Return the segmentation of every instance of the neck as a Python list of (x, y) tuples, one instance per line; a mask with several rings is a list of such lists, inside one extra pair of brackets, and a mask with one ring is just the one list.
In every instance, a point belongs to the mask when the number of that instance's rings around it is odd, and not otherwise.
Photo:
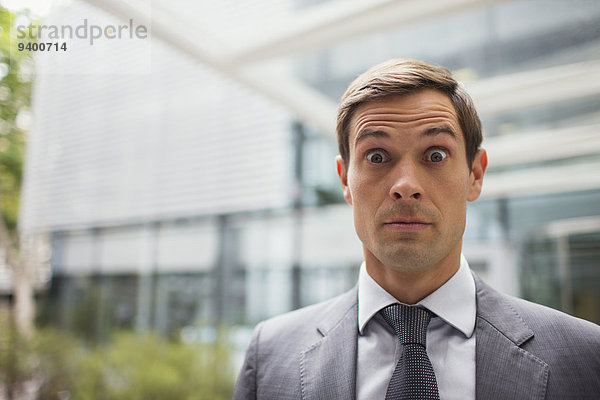
[(385, 290), (393, 296), (399, 301), (406, 304), (415, 304), (432, 293), (448, 281), (458, 270), (460, 266), (460, 250), (457, 255), (448, 256), (437, 264), (425, 269), (419, 270), (404, 268), (391, 268), (384, 265), (371, 254), (367, 252), (365, 256), (366, 269), (370, 276)]

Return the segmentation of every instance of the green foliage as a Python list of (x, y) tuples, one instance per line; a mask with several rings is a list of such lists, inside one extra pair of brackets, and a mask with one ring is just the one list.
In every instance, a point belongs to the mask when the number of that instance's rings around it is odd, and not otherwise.
[(33, 61), (29, 52), (19, 52), (16, 47), (17, 43), (12, 27), (17, 16), (4, 8), (0, 7), (0, 147), (0, 185), (1, 201), (0, 208), (8, 230), (15, 236), (19, 209), (19, 203), (26, 132), (17, 122), (19, 117), (23, 118), (29, 111), (30, 106), (33, 70)]
[(39, 385), (38, 400), (54, 400), (58, 398), (57, 393), (68, 391), (68, 388), (75, 386), (81, 373), (81, 367), (87, 356), (85, 350), (77, 340), (71, 336), (62, 332), (52, 329), (47, 329), (38, 332), (33, 339), (28, 357), (31, 363), (33, 377), (36, 384)]
[(40, 329), (32, 341), (27, 341), (13, 334), (10, 338), (0, 337), (0, 386), (6, 389), (6, 398), (19, 398), (27, 383), (36, 387), (38, 392), (37, 398), (41, 400), (64, 398), (87, 400), (151, 400), (155, 399), (190, 400), (208, 400), (231, 399), (233, 391), (232, 373), (228, 348), (223, 343), (205, 344), (188, 344), (167, 340), (151, 333), (139, 334), (132, 332), (118, 332), (106, 343), (89, 348), (69, 334), (52, 329)]
[(0, 398), (5, 398), (9, 399), (13, 398), (12, 394), (21, 393), (24, 389), (24, 383), (32, 379), (31, 368), (29, 362), (29, 356), (31, 353), (31, 343), (18, 334), (15, 326), (11, 323), (10, 312), (8, 308), (3, 306), (0, 309), (0, 390), (5, 393), (0, 393)]
[(229, 363), (229, 354), (226, 347), (220, 344), (208, 345), (191, 345), (164, 340), (153, 334), (138, 335), (130, 332), (123, 332), (115, 335), (110, 345), (97, 347), (87, 361), (88, 378), (80, 381), (76, 388), (76, 398), (127, 400), (179, 399), (183, 400), (202, 399), (230, 399), (232, 395), (232, 375)]

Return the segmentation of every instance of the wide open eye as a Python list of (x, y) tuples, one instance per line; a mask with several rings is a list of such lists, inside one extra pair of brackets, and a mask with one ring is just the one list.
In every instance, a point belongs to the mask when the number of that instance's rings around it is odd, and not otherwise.
[(384, 151), (377, 149), (373, 150), (371, 150), (367, 153), (366, 157), (369, 162), (376, 164), (382, 163), (386, 161), (387, 161), (387, 157)]
[(447, 152), (441, 149), (432, 149), (426, 152), (426, 160), (431, 162), (438, 163), (443, 161), (447, 156)]

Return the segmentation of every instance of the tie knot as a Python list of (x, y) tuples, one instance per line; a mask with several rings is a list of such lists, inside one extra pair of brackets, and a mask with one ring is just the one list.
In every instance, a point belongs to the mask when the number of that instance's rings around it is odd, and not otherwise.
[(421, 344), (424, 348), (426, 345), (426, 331), (432, 315), (427, 309), (416, 306), (409, 306), (397, 304), (393, 304), (381, 310), (380, 313), (386, 321), (393, 329), (403, 345), (411, 343)]

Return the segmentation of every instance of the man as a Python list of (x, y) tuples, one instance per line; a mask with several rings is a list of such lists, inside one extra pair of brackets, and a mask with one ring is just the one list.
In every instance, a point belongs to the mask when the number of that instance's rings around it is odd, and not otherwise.
[(481, 124), (470, 98), (445, 68), (402, 58), (377, 65), (353, 81), (340, 102), (337, 127), (340, 156), (335, 160), (345, 200), (353, 207), (355, 230), (363, 245), (364, 261), (356, 288), (336, 298), (262, 322), (255, 329), (236, 388), (234, 399), (387, 399), (400, 398), (483, 399), (600, 399), (600, 326), (542, 306), (500, 294), (472, 274), (461, 252), (467, 202), (479, 198), (487, 162), (485, 150), (481, 149)]

